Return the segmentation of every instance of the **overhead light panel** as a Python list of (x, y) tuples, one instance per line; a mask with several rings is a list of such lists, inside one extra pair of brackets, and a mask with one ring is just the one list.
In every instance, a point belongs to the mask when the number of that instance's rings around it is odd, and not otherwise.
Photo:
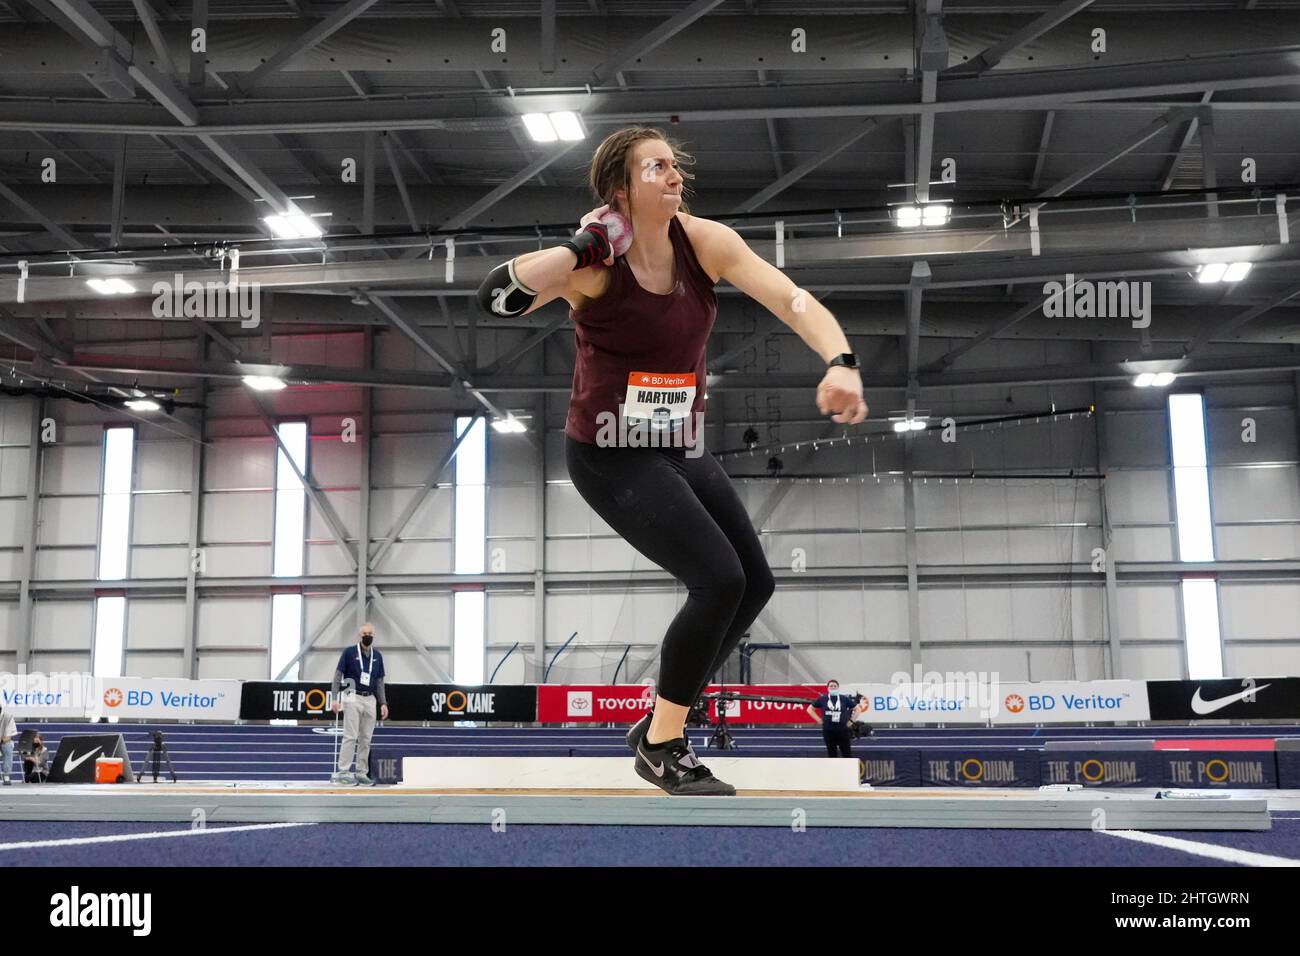
[(524, 114), (522, 118), (527, 131), (534, 142), (543, 143), (554, 142), (558, 140), (558, 134), (553, 125), (546, 115), (541, 113)]
[(902, 433), (910, 431), (921, 431), (927, 429), (927, 419), (921, 419), (906, 419), (893, 422), (893, 428), (895, 432)]
[(285, 388), (286, 384), (282, 379), (271, 376), (247, 375), (243, 377), (244, 384), (250, 388), (257, 391), (277, 391)]
[(928, 426), (930, 416), (923, 411), (909, 415), (901, 410), (888, 416), (894, 431), (899, 433), (925, 430)]
[(161, 409), (161, 405), (155, 401), (147, 399), (134, 399), (123, 402), (126, 408), (137, 411), (157, 411)]
[(1209, 284), (1221, 282), (1238, 282), (1245, 278), (1251, 270), (1253, 263), (1246, 261), (1242, 262), (1225, 263), (1219, 262), (1206, 263), (1199, 266), (1196, 273), (1197, 281), (1202, 284)]
[(897, 207), (894, 214), (896, 225), (902, 228), (914, 228), (920, 226), (937, 226), (946, 224), (949, 220), (951, 209), (949, 205), (940, 203), (922, 205), (905, 205)]
[(550, 143), (558, 140), (571, 141), (585, 140), (586, 134), (578, 114), (571, 111), (559, 111), (548, 113), (535, 113), (523, 114), (522, 119), (527, 131), (535, 143)]
[(286, 215), (272, 215), (263, 217), (263, 221), (276, 238), (287, 239), (293, 239), (316, 238), (321, 237), (324, 233), (311, 217), (301, 213), (295, 213)]
[(93, 278), (87, 280), (87, 285), (92, 289), (102, 295), (133, 294), (135, 290), (131, 284), (120, 278), (112, 277), (108, 278)]
[(1206, 284), (1215, 283), (1221, 281), (1227, 269), (1227, 265), (1223, 263), (1208, 263), (1200, 266), (1197, 272), (1197, 279), (1199, 283)]
[(931, 204), (922, 207), (922, 225), (928, 226), (937, 225), (943, 225), (947, 223), (950, 217), (950, 207), (945, 204)]
[(1146, 372), (1138, 374), (1133, 381), (1133, 385), (1137, 387), (1167, 387), (1175, 381), (1177, 374), (1167, 371), (1161, 372)]
[(550, 119), (560, 139), (566, 141), (579, 141), (584, 139), (586, 135), (578, 113), (570, 111), (561, 111), (549, 114)]
[(519, 420), (512, 413), (504, 418), (497, 418), (492, 421), (492, 428), (499, 433), (523, 433), (527, 431), (527, 428), (523, 422)]
[(912, 228), (921, 225), (922, 215), (920, 207), (910, 205), (898, 207), (895, 211), (895, 221), (898, 226), (904, 228)]

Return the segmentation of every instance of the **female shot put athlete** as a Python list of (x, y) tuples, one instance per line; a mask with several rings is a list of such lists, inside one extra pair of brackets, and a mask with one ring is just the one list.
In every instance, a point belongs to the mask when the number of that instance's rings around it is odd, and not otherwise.
[(703, 429), (706, 343), (718, 311), (714, 285), (723, 278), (789, 325), (828, 366), (814, 396), (819, 411), (838, 423), (857, 424), (868, 415), (856, 360), (833, 314), (757, 254), (729, 226), (687, 213), (683, 197), (684, 182), (695, 177), (680, 166), (692, 160), (659, 129), (636, 126), (610, 133), (593, 153), (589, 184), (603, 205), (582, 216), (580, 233), (555, 247), (528, 253), (495, 267), (478, 292), (483, 307), (497, 316), (522, 316), (561, 296), (569, 303), (576, 330), (577, 359), (566, 425), (566, 463), (575, 487), (587, 503), (635, 549), (684, 583), (689, 596), (668, 627), (662, 645), (655, 708), (626, 735), (638, 775), (673, 795), (732, 795), (736, 792), (700, 763), (683, 734), (688, 710), (772, 595), (775, 583), (749, 516), (723, 469), (704, 448)]

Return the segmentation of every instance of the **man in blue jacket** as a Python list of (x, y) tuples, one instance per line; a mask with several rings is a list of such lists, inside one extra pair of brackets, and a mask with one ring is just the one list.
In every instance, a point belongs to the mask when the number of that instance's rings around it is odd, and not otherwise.
[[(360, 628), (358, 643), (345, 649), (341, 654), (332, 683), (333, 708), (336, 713), (342, 709), (344, 730), (341, 744), (340, 763), (331, 779), (335, 783), (373, 786), (373, 781), (368, 775), (368, 758), (375, 725), (377, 702), (379, 719), (387, 719), (388, 713), (384, 690), (385, 671), (382, 655), (374, 646), (375, 627), (368, 622)], [(354, 752), (357, 771), (355, 778), (351, 774)]]

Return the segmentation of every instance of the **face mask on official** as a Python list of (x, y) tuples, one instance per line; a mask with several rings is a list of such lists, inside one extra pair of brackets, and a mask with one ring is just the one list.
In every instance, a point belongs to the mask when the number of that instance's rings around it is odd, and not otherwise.
[(831, 682), (827, 687), (827, 695), (834, 695), (839, 693), (839, 687), (837, 683)]
[(363, 646), (369, 648), (372, 644), (374, 640), (374, 636), (373, 633), (367, 632), (363, 632), (360, 639)]

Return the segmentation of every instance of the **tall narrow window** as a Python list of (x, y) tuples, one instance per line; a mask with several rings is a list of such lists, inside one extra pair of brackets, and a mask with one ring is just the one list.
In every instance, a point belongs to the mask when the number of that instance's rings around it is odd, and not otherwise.
[[(454, 568), (456, 574), (481, 574), (485, 569), (486, 473), (486, 431), (484, 418), (461, 417), (456, 419), (457, 435), (470, 429), (456, 452), (454, 477), (455, 493)], [(483, 590), (455, 590), (453, 600), (454, 623), (452, 664), (453, 680), (457, 683), (478, 684), (483, 682), (485, 673), (485, 596)]]
[(276, 428), (281, 439), (293, 457), (293, 465), (282, 449), (277, 449), (273, 575), (277, 577), (301, 577), (303, 568), (306, 492), (294, 469), (294, 463), (304, 476), (307, 469), (307, 424), (303, 422), (283, 422)]
[[(101, 511), (97, 576), (100, 581), (122, 581), (128, 572), (134, 444), (135, 433), (133, 427), (107, 428), (104, 433), (101, 485)], [(126, 598), (118, 595), (97, 597), (95, 609), (95, 633), (92, 657), (92, 673), (97, 677), (122, 677)]]
[[(1201, 394), (1177, 393), (1167, 397), (1174, 482), (1177, 536), (1180, 562), (1215, 561), (1209, 490), (1208, 462), (1204, 398)], [(1219, 620), (1217, 580), (1199, 576), (1184, 576), (1181, 583), (1188, 676), (1193, 680), (1223, 677), (1223, 651)]]
[[(279, 593), (272, 596), (271, 659), (271, 675), (273, 679), (299, 651), (301, 644), (302, 622), (302, 595), (298, 593)], [(285, 680), (294, 681), (299, 679), (301, 667), (297, 661), (285, 675)]]
[(1210, 512), (1203, 396), (1197, 394), (1171, 394), (1168, 399), (1170, 431), (1175, 490), (1178, 546), (1180, 561), (1214, 561), (1214, 551)]
[(1211, 578), (1198, 578), (1189, 576), (1184, 578), (1181, 583), (1185, 628), (1185, 641), (1189, 678), (1194, 679), (1222, 678), (1223, 674), (1222, 644), (1219, 623), (1219, 607), (1216, 581)]
[(134, 442), (134, 429), (128, 428), (108, 428), (104, 433), (102, 487), (102, 499), (98, 577), (102, 581), (122, 580), (127, 576)]
[(95, 677), (121, 677), (123, 668), (125, 609), (125, 596), (98, 596), (95, 608), (95, 630), (92, 672)]
[[(283, 422), (277, 426), (277, 431), (284, 445), (292, 456), (292, 464), (284, 449), (277, 448), (273, 551), (273, 577), (299, 577), (303, 574), (306, 503), (306, 491), (293, 466), (306, 476), (308, 461), (308, 427), (306, 422)], [(300, 649), (302, 638), (302, 597), (300, 593), (279, 593), (272, 596), (272, 617), (270, 675), (274, 679)], [(296, 663), (285, 676), (287, 680), (298, 680), (301, 665)]]

